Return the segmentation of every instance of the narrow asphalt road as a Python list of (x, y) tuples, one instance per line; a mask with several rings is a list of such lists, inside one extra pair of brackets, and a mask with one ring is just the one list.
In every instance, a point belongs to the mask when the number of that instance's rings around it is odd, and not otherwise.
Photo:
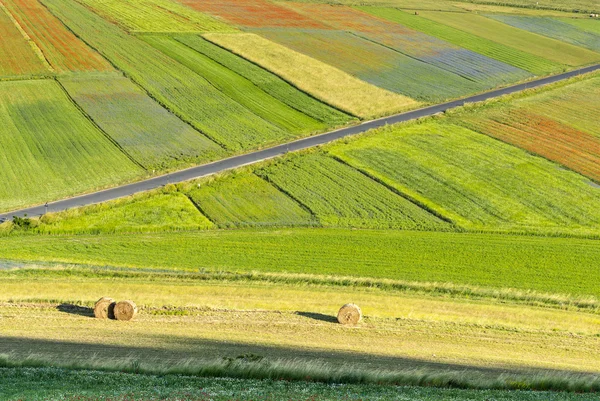
[(357, 134), (387, 125), (408, 121), (429, 116), (470, 103), (478, 102), (493, 98), (560, 81), (593, 71), (600, 70), (599, 64), (568, 72), (464, 98), (382, 118), (365, 122), (361, 124), (294, 141), (268, 148), (179, 171), (145, 180), (97, 192), (65, 199), (47, 204), (47, 208), (43, 205), (8, 212), (0, 215), (0, 219), (9, 219), (15, 216), (38, 216), (48, 212), (54, 212), (116, 199), (163, 186), (172, 183), (176, 183), (198, 178), (276, 157), (287, 153), (317, 146), (348, 136)]

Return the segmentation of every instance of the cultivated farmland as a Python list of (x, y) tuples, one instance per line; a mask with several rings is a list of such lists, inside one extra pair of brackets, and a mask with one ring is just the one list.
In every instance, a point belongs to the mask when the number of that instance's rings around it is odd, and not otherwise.
[(420, 16), (416, 16), (397, 9), (367, 6), (363, 6), (358, 8), (379, 17), (384, 18), (441, 39), (470, 50), (530, 72), (536, 75), (542, 75), (557, 71), (561, 68), (560, 64), (532, 54), (476, 35)]
[(112, 62), (150, 93), (155, 99), (210, 138), (230, 151), (237, 151), (291, 138), (292, 134), (284, 131), (264, 120), (218, 90), (205, 79), (188, 68), (170, 58), (143, 41), (129, 35), (72, 0), (44, 0), (51, 10), (59, 16), (66, 25), (95, 47)]
[(260, 117), (287, 132), (297, 135), (305, 133), (323, 130), (326, 126), (275, 98), (267, 93), (250, 81), (217, 62), (174, 39), (163, 36), (144, 36), (145, 41), (164, 53), (203, 77), (223, 93)]
[(2, 128), (0, 162), (0, 209), (5, 210), (34, 203), (40, 203), (137, 178), (143, 174), (143, 170), (134, 163), (83, 116), (56, 82), (48, 80), (0, 82), (0, 124)]
[(470, 130), (453, 124), (431, 122), (424, 124), (416, 124), (409, 127), (384, 130), (377, 135), (371, 135), (345, 146), (338, 146), (331, 149), (331, 153), (353, 166), (382, 181), (463, 227), (482, 229), (528, 230), (535, 227), (558, 230), (597, 226), (600, 222), (598, 189), (589, 184), (583, 177), (568, 171), (560, 170), (551, 163), (505, 144), (492, 140)]
[(410, 98), (396, 94), (366, 83), (336, 68), (306, 56), (254, 34), (208, 34), (204, 36), (212, 42), (224, 47), (256, 63), (291, 82), (298, 88), (307, 92), (333, 106), (359, 117), (368, 118), (400, 111), (416, 107), (418, 102)]
[(443, 229), (445, 223), (414, 204), (392, 192), (384, 186), (371, 180), (353, 169), (328, 157), (316, 154), (289, 159), (258, 170), (257, 174), (278, 187), (285, 193), (291, 196), (313, 213), (324, 226), (338, 226), (372, 228)]
[(117, 22), (129, 30), (135, 32), (199, 32), (222, 31), (231, 31), (235, 29), (217, 19), (201, 13), (196, 12), (189, 8), (180, 5), (172, 1), (164, 0), (131, 0), (127, 1), (111, 0), (96, 1), (92, 0), (82, 0), (85, 4), (109, 19)]
[(278, 76), (241, 57), (234, 54), (198, 36), (186, 35), (174, 36), (180, 42), (201, 53), (250, 81), (268, 94), (311, 117), (330, 126), (337, 126), (348, 122), (353, 119), (348, 115), (321, 102), (296, 88)]
[(67, 29), (42, 5), (36, 0), (3, 0), (4, 4), (28, 35), (32, 38), (54, 70), (58, 72), (81, 71), (106, 71), (112, 69), (111, 65), (98, 54), (87, 46)]
[(122, 76), (109, 75), (101, 76), (97, 75), (85, 76), (60, 78), (60, 82), (70, 95), (92, 120), (126, 152), (149, 171), (167, 169), (179, 166), (184, 166), (210, 160), (224, 155), (223, 149), (163, 108), (138, 87)]
[(312, 215), (295, 201), (262, 179), (249, 172), (240, 172), (232, 175), (227, 175), (205, 183), (198, 183), (197, 187), (189, 190), (189, 196), (208, 217), (220, 227), (267, 226), (296, 226), (317, 225), (316, 221)]
[(576, 26), (556, 19), (539, 17), (494, 15), (489, 17), (515, 27), (556, 39), (592, 50), (600, 53), (600, 33), (596, 34), (585, 30), (580, 29)]
[(600, 60), (600, 54), (580, 47), (518, 29), (483, 16), (471, 13), (453, 13), (423, 12), (424, 17), (432, 20), (502, 44), (549, 60), (553, 62), (571, 66), (590, 64)]
[(0, 37), (3, 39), (0, 42), (0, 60), (3, 60), (0, 64), (0, 78), (17, 75), (32, 75), (48, 73), (49, 71), (35, 51), (31, 43), (27, 41), (14, 23), (4, 7), (0, 5)]
[[(497, 86), (504, 83), (521, 80), (529, 76), (526, 72), (512, 66), (453, 45), (437, 38), (379, 18), (354, 8), (325, 5), (300, 4), (295, 6), (308, 15), (314, 15), (322, 21), (339, 30), (350, 31), (369, 40), (386, 46), (398, 52), (425, 63), (456, 75), (455, 79), (463, 78), (477, 84), (476, 91)], [(450, 84), (446, 82), (450, 77), (444, 77), (441, 71), (432, 71), (434, 76), (440, 76), (438, 86), (445, 86)], [(465, 94), (474, 90), (463, 82)], [(427, 68), (421, 64), (420, 69)], [(418, 76), (416, 70), (413, 75)]]

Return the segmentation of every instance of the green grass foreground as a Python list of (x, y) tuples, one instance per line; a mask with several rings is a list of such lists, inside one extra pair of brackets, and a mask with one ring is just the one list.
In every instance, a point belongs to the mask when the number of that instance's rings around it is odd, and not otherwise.
[(200, 270), (246, 272), (250, 271), (298, 273), (380, 278), (414, 281), (443, 282), (500, 288), (512, 288), (564, 294), (599, 296), (600, 290), (596, 281), (591, 278), (600, 276), (600, 241), (584, 239), (522, 236), (494, 234), (326, 229), (283, 229), (279, 230), (254, 230), (135, 234), (96, 236), (87, 235), (65, 236), (12, 236), (0, 238), (1, 257), (8, 260), (41, 261), (194, 271)]
[(456, 400), (473, 401), (493, 400), (498, 401), (552, 401), (556, 400), (567, 401), (573, 400), (584, 401), (596, 399), (594, 394), (572, 394), (541, 392), (517, 391), (444, 389), (358, 384), (333, 384), (294, 382), (279, 380), (262, 380), (219, 378), (203, 378), (175, 375), (148, 375), (87, 370), (75, 371), (57, 368), (0, 368), (0, 380), (2, 392), (0, 400), (44, 401), (65, 400), (92, 401), (108, 400), (117, 401), (133, 401), (176, 400), (180, 401), (221, 400), (240, 400), (244, 399), (261, 400), (372, 400), (452, 401)]

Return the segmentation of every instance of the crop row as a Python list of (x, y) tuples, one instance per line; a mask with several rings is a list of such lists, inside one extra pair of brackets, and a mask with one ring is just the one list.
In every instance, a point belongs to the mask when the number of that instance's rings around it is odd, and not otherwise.
[(600, 33), (594, 33), (590, 31), (579, 28), (575, 25), (552, 18), (523, 16), (497, 15), (490, 15), (489, 17), (517, 28), (532, 32), (579, 46), (595, 51), (600, 52)]
[(0, 36), (2, 39), (0, 42), (0, 77), (19, 75), (30, 75), (47, 73), (48, 69), (46, 67), (14, 23), (9, 15), (5, 12), (5, 8), (0, 5)]
[(410, 98), (396, 94), (366, 83), (343, 71), (320, 61), (254, 34), (247, 33), (237, 34), (228, 34), (212, 33), (204, 35), (208, 40), (221, 46), (267, 69), (292, 83), (300, 89), (329, 104), (358, 117), (368, 118), (405, 110), (417, 106), (418, 102)]
[(490, 228), (516, 230), (534, 227), (550, 229), (577, 229), (583, 227), (597, 227), (600, 222), (600, 200), (597, 189), (576, 173), (559, 169), (552, 163), (519, 149), (458, 126), (445, 123), (430, 122), (406, 127), (396, 127), (356, 141), (348, 145), (337, 145), (331, 152), (348, 163), (385, 182), (424, 205), (464, 227), (477, 229)]
[(210, 16), (197, 12), (190, 8), (182, 6), (174, 1), (164, 0), (129, 0), (125, 1), (115, 0), (105, 0), (101, 1), (89, 0), (82, 0), (82, 2), (110, 20), (115, 21), (132, 31), (151, 32), (194, 32), (231, 31), (235, 29)]
[(272, 183), (295, 199), (313, 213), (324, 226), (331, 226), (377, 228), (431, 229), (444, 229), (446, 224), (434, 216), (350, 167), (338, 162), (332, 158), (317, 154), (312, 154), (300, 157), (293, 157), (258, 170), (257, 174)]
[(47, 80), (0, 82), (0, 125), (2, 129), (0, 141), (0, 209), (4, 210), (72, 195), (95, 188), (108, 186), (136, 178), (144, 172), (132, 162), (83, 116), (56, 82)]
[(37, 44), (52, 67), (58, 72), (81, 71), (107, 71), (112, 70), (112, 66), (97, 53), (80, 40), (72, 33), (43, 6), (36, 0), (3, 0), (4, 4), (25, 31)]
[[(257, 147), (264, 144), (290, 139), (293, 135), (266, 121), (221, 92), (205, 79), (193, 71), (162, 53), (140, 39), (130, 36), (116, 26), (104, 20), (83, 6), (72, 0), (44, 0), (44, 2), (66, 25), (99, 51), (134, 81), (146, 89), (150, 95), (185, 121), (228, 150), (233, 151)], [(206, 155), (212, 152), (211, 147), (205, 150)]]

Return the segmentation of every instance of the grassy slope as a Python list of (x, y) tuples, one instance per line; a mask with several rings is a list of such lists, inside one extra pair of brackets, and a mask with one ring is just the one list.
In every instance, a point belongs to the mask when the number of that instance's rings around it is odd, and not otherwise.
[[(368, 399), (374, 401), (381, 401), (393, 399), (419, 401), (486, 401), (492, 399), (496, 401), (546, 401), (551, 400), (572, 401), (590, 401), (595, 399), (596, 395), (570, 394), (559, 395), (547, 392), (524, 392), (441, 389), (368, 385), (347, 385), (312, 383), (301, 382), (297, 383), (275, 380), (229, 379), (199, 378), (173, 375), (163, 376), (100, 372), (91, 370), (85, 371), (74, 371), (57, 368), (17, 368), (15, 369), (0, 369), (0, 378), (4, 385), (5, 392), (0, 400), (7, 401), (17, 398), (24, 401), (61, 401), (68, 397), (83, 401), (198, 401), (203, 400), (226, 401), (231, 400), (231, 393), (241, 398), (259, 401), (273, 400), (273, 395), (277, 393), (277, 399), (289, 400), (333, 401), (341, 399)], [(131, 398), (132, 391), (136, 395)]]
[(262, 271), (344, 275), (455, 283), (499, 287), (510, 287), (548, 292), (599, 296), (598, 286), (590, 278), (599, 275), (600, 248), (598, 241), (560, 238), (517, 237), (491, 234), (470, 234), (388, 231), (358, 231), (323, 229), (290, 229), (260, 231), (254, 230), (124, 235), (55, 237), (41, 236), (16, 236), (0, 238), (3, 259), (26, 260), (41, 260), (152, 268), (168, 268), (192, 271), (200, 269), (236, 271)]
[(372, 228), (435, 229), (449, 229), (447, 224), (405, 199), (353, 169), (324, 155), (312, 154), (299, 157), (293, 157), (258, 170), (257, 174), (263, 177), (291, 196), (313, 213), (324, 226), (331, 226)]
[(60, 78), (60, 82), (69, 94), (94, 122), (136, 160), (148, 170), (162, 170), (202, 162), (224, 154), (221, 148), (159, 105), (142, 90), (126, 78), (121, 76), (96, 76), (84, 75), (80, 76)]
[(548, 161), (532, 156), (526, 152), (453, 124), (433, 122), (388, 128), (375, 135), (367, 135), (347, 145), (338, 145), (331, 148), (331, 153), (372, 176), (377, 178), (461, 226), (468, 228), (522, 230), (541, 228), (563, 231), (598, 227), (600, 222), (598, 190), (589, 184), (583, 176), (567, 171), (561, 170)]
[(536, 75), (544, 75), (561, 70), (561, 65), (530, 53), (510, 47), (459, 29), (401, 11), (397, 9), (367, 6), (360, 7), (360, 9), (382, 18), (385, 18), (411, 28), (450, 42), (456, 45), (501, 61), (514, 66), (528, 71)]
[(432, 20), (502, 44), (547, 59), (556, 63), (560, 63), (571, 66), (575, 66), (594, 63), (600, 61), (600, 54), (583, 48), (515, 28), (480, 15), (469, 13), (457, 13), (423, 12), (424, 17)]
[(304, 209), (300, 205), (268, 183), (250, 172), (242, 172), (224, 176), (203, 184), (199, 184), (197, 188), (192, 188), (189, 192), (190, 197), (211, 220), (221, 227), (266, 226), (280, 226), (313, 225), (317, 224), (311, 213)]
[(230, 70), (226, 67), (180, 42), (167, 36), (144, 36), (143, 39), (154, 47), (202, 76), (222, 92), (257, 115), (282, 129), (295, 135), (323, 130), (326, 126), (301, 112), (290, 107), (286, 104), (268, 94), (249, 80)]
[(113, 144), (82, 115), (54, 80), (27, 81), (6, 82), (0, 83), (0, 124), (2, 131), (0, 138), (0, 209), (4, 210), (52, 200), (134, 179), (145, 173)]
[(416, 107), (419, 103), (412, 99), (393, 93), (371, 85), (347, 74), (342, 71), (277, 44), (254, 34), (206, 34), (207, 39), (234, 52), (258, 64), (291, 82), (300, 89), (340, 109), (357, 116), (365, 118), (388, 114)]
[[(73, 0), (44, 0), (44, 4), (48, 6), (66, 25), (99, 51), (137, 83), (143, 87), (157, 100), (183, 119), (230, 151), (238, 151), (292, 138), (292, 134), (284, 131), (262, 119), (221, 92), (200, 76), (181, 64), (163, 54), (138, 38), (132, 37), (114, 25), (104, 20)], [(206, 153), (212, 153), (212, 149), (206, 149)]]
[(261, 89), (275, 98), (315, 119), (332, 126), (342, 125), (353, 118), (319, 101), (298, 89), (274, 74), (245, 59), (234, 54), (196, 35), (177, 35), (175, 39), (201, 53), (238, 74), (249, 80)]

